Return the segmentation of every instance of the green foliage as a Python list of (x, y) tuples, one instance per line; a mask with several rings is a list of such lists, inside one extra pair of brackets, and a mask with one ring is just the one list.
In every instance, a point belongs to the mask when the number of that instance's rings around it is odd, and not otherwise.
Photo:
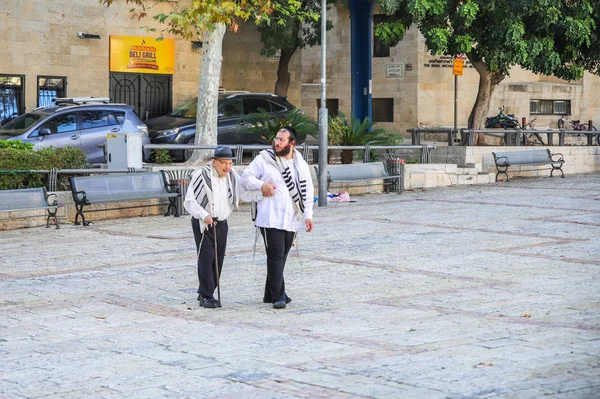
[[(584, 69), (594, 73), (600, 73), (600, 42), (599, 33), (600, 14), (597, 0), (584, 0), (580, 1), (560, 0), (529, 1), (513, 0), (499, 2), (470, 0), (459, 2), (451, 0), (380, 0), (380, 10), (406, 25), (416, 24), (425, 38), (429, 50), (435, 54), (454, 55), (465, 52), (472, 62), (483, 62), (490, 72), (498, 73), (500, 77), (508, 76), (512, 66), (518, 65), (535, 73), (553, 75), (568, 80), (578, 79), (582, 77)], [(393, 45), (395, 41), (376, 27), (375, 32), (379, 38)]]
[(168, 150), (164, 149), (156, 149), (151, 151), (151, 159), (157, 164), (167, 164), (172, 163), (172, 158)]
[(357, 118), (352, 117), (349, 121), (345, 114), (339, 112), (338, 116), (329, 118), (328, 129), (328, 135), (330, 138), (331, 145), (351, 146), (378, 145), (383, 145), (386, 141), (386, 130), (379, 128), (373, 129), (374, 123), (370, 121), (366, 116), (362, 122)]
[[(169, 12), (158, 12), (151, 17), (165, 27), (160, 30), (160, 39), (166, 33), (183, 37), (187, 39), (202, 38), (205, 33), (212, 31), (217, 24), (224, 24), (234, 31), (238, 30), (240, 20), (246, 21), (250, 20), (258, 24), (285, 26), (287, 18), (294, 17), (301, 21), (315, 21), (319, 19), (319, 14), (311, 10), (302, 10), (303, 2), (298, 0), (265, 1), (259, 0), (223, 1), (213, 0), (189, 1), (187, 6), (175, 7)], [(137, 6), (129, 10), (133, 18), (140, 20), (148, 16), (148, 11), (160, 3), (169, 4), (171, 0), (120, 0), (128, 4)], [(111, 6), (116, 0), (98, 0), (102, 5)], [(146, 26), (147, 31), (157, 31), (156, 27)]]
[(252, 127), (248, 128), (243, 134), (250, 134), (261, 138), (268, 144), (272, 143), (278, 131), (283, 127), (288, 126), (294, 128), (299, 138), (303, 138), (307, 136), (317, 136), (318, 127), (317, 123), (308, 116), (297, 109), (293, 109), (287, 116), (280, 118), (274, 118), (265, 112), (248, 119)]
[[(82, 150), (76, 147), (52, 148), (33, 151), (32, 146), (21, 142), (0, 140), (0, 170), (48, 170), (53, 168), (62, 169), (78, 169), (87, 168), (88, 165), (85, 154)], [(33, 187), (42, 187), (46, 185), (45, 182), (47, 174), (41, 173), (0, 173), (0, 189), (13, 189)], [(60, 174), (57, 184), (57, 190), (69, 190), (68, 175)]]
[(25, 150), (27, 149), (32, 150), (33, 148), (33, 144), (20, 141), (12, 140), (0, 140), (0, 149), (5, 148), (11, 148), (19, 150)]
[[(328, 123), (328, 136), (330, 145), (349, 146), (382, 145), (386, 145), (389, 138), (385, 129), (373, 128), (374, 123), (370, 121), (366, 116), (362, 122), (357, 118), (352, 117), (349, 121), (346, 115), (340, 112), (337, 116), (330, 117)], [(362, 151), (342, 150), (342, 163), (351, 163), (354, 156), (358, 157), (362, 156)]]

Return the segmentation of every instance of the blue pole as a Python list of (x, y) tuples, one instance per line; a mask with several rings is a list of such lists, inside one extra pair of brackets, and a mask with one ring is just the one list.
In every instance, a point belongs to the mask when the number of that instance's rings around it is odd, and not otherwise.
[(366, 117), (372, 120), (372, 47), (371, 43), (372, 29), (372, 19), (373, 3), (369, 0), (349, 0), (351, 23), (351, 85), (352, 115), (362, 121)]

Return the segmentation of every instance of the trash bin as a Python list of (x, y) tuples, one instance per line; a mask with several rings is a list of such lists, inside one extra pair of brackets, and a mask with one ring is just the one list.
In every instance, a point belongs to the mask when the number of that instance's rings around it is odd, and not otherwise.
[(190, 215), (187, 211), (183, 206), (184, 201), (187, 190), (189, 186), (191, 176), (195, 170), (193, 169), (178, 169), (174, 170), (169, 170), (165, 171), (168, 178), (168, 184), (175, 184), (181, 194), (177, 201), (177, 206), (180, 212), (180, 215)]
[(388, 183), (386, 185), (386, 192), (392, 192), (399, 193), (403, 190), (404, 186), (404, 169), (405, 159), (398, 157), (389, 157), (386, 161), (386, 167), (387, 173), (391, 176), (397, 175), (401, 176), (397, 179), (388, 179)]

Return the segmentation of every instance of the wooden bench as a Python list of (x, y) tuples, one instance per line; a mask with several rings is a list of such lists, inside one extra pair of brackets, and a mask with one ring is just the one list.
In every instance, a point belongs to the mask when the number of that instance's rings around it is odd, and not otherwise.
[[(53, 218), (57, 229), (60, 227), (57, 215), (57, 211), (60, 206), (56, 199), (56, 194), (48, 194), (44, 187), (32, 188), (8, 190), (0, 190), (0, 212), (21, 212), (37, 210), (46, 210), (46, 228), (50, 227), (50, 219)], [(18, 218), (37, 217), (42, 215), (19, 216)], [(51, 202), (50, 197), (55, 197)], [(10, 216), (8, 219), (12, 219)]]
[[(355, 183), (367, 181), (397, 179), (398, 181), (398, 187), (401, 187), (400, 182), (401, 175), (389, 175), (383, 162), (374, 162), (370, 163), (346, 164), (337, 164), (327, 165), (327, 176), (328, 190), (330, 182), (349, 183)], [(318, 166), (315, 166), (315, 170), (318, 177)]]
[[(79, 225), (79, 215), (84, 226), (90, 225), (84, 218), (83, 210), (86, 205), (114, 202), (135, 201), (150, 199), (160, 199), (165, 198), (169, 200), (166, 216), (171, 213), (178, 217), (179, 211), (176, 202), (180, 194), (175, 185), (168, 184), (164, 172), (133, 173), (106, 175), (97, 175), (81, 177), (69, 177), (76, 210), (75, 225)], [(104, 210), (126, 209), (124, 207)]]
[[(508, 168), (511, 166), (544, 165), (550, 165), (552, 168), (544, 168), (550, 170), (551, 170), (550, 176), (552, 177), (555, 170), (559, 170), (561, 173), (561, 177), (565, 178), (562, 170), (562, 166), (565, 161), (563, 155), (559, 153), (552, 154), (549, 149), (543, 150), (532, 150), (522, 151), (500, 152), (492, 152), (497, 170), (496, 177), (497, 182), (500, 174), (505, 174), (507, 182), (509, 179), (507, 173)], [(542, 170), (540, 169), (532, 169), (535, 170)]]

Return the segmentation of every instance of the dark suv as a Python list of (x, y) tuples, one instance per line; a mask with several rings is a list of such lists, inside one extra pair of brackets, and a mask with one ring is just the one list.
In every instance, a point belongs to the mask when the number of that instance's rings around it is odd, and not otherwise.
[[(218, 99), (218, 129), (217, 138), (218, 144), (266, 144), (265, 140), (256, 135), (249, 134), (246, 129), (251, 126), (247, 118), (265, 112), (274, 118), (286, 117), (296, 107), (283, 97), (272, 94), (258, 93), (237, 92), (235, 93), (220, 93)], [(148, 120), (144, 123), (148, 126), (150, 139), (153, 144), (193, 144), (196, 130), (197, 97), (180, 105), (170, 114)], [(189, 156), (190, 151), (180, 150), (169, 150), (173, 160), (186, 160)]]
[[(38, 108), (22, 115), (0, 127), (0, 139), (9, 140), (16, 140), (33, 144), (35, 150), (43, 148), (72, 146), (81, 148), (85, 153), (89, 164), (105, 162), (103, 146), (107, 139), (107, 134), (120, 132), (125, 133), (142, 133), (142, 144), (150, 144), (147, 132), (147, 127), (136, 114), (133, 106), (122, 104), (111, 104), (109, 98), (90, 98), (72, 98), (56, 99), (53, 105)], [(144, 160), (148, 160), (149, 150), (144, 150)]]

